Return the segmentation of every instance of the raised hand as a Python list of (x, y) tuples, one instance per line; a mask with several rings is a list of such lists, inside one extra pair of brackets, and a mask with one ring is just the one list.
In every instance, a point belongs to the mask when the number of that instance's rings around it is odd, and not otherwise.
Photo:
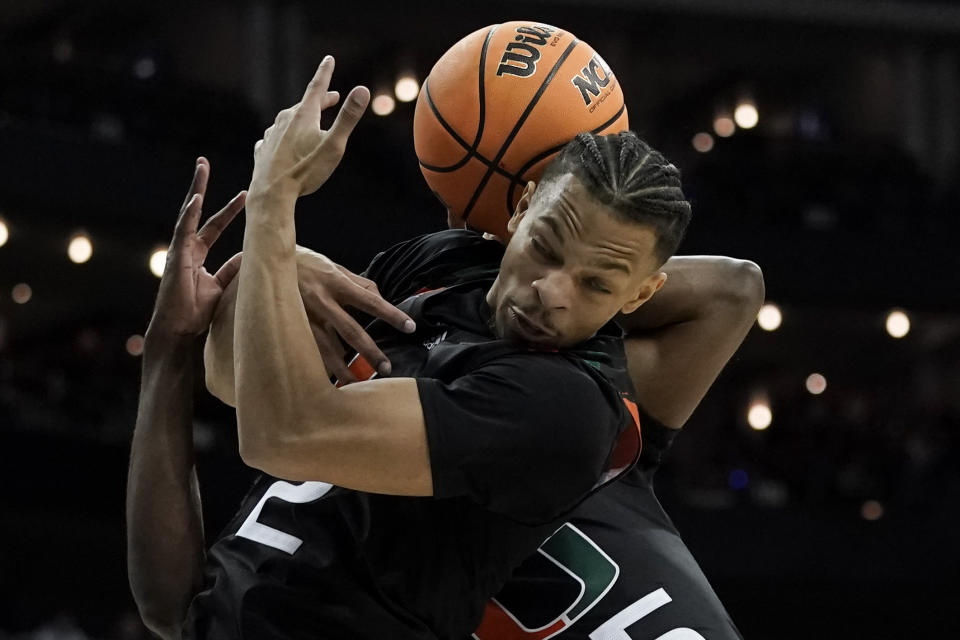
[(370, 93), (366, 87), (358, 86), (351, 90), (331, 127), (327, 130), (321, 129), (320, 118), (323, 110), (336, 104), (339, 98), (337, 92), (328, 91), (334, 67), (334, 59), (327, 55), (320, 64), (300, 103), (280, 112), (273, 125), (264, 132), (264, 137), (255, 146), (255, 164), (250, 187), (251, 198), (276, 192), (301, 196), (315, 192), (329, 177), (342, 159), (348, 138), (369, 103)]
[(151, 335), (162, 334), (168, 337), (192, 338), (207, 330), (215, 307), (224, 289), (236, 275), (239, 268), (239, 256), (234, 257), (223, 265), (215, 274), (211, 275), (204, 266), (208, 253), (223, 231), (243, 208), (246, 192), (240, 192), (198, 230), (202, 206), (210, 171), (209, 161), (201, 157), (197, 161), (192, 182), (179, 214), (169, 248), (152, 318), (148, 330)]

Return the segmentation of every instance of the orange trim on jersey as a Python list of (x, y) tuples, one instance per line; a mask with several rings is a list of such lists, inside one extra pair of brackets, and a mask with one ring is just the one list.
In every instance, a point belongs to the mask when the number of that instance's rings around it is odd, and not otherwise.
[(621, 470), (633, 464), (639, 455), (642, 446), (641, 427), (637, 404), (623, 396), (622, 400), (633, 419), (634, 429), (625, 429), (618, 438), (611, 459), (610, 470)]
[(440, 287), (434, 288), (426, 287), (422, 287), (412, 295), (418, 295), (435, 291), (439, 291), (444, 289), (447, 287)]
[(559, 619), (547, 627), (533, 631), (525, 629), (506, 612), (498, 603), (491, 599), (486, 604), (485, 613), (480, 625), (473, 635), (480, 640), (539, 640), (555, 634), (565, 626), (564, 619)]
[[(357, 353), (347, 366), (348, 370), (353, 374), (357, 381), (364, 381), (372, 379), (377, 373), (365, 358)], [(343, 385), (339, 379), (335, 386), (339, 388)]]

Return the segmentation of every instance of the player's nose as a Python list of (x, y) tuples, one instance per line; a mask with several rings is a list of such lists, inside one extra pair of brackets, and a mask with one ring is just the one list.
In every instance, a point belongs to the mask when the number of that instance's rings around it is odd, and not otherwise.
[(537, 294), (544, 311), (560, 310), (569, 308), (572, 300), (573, 288), (573, 279), (561, 269), (553, 269), (546, 272), (539, 278), (533, 281), (532, 285)]

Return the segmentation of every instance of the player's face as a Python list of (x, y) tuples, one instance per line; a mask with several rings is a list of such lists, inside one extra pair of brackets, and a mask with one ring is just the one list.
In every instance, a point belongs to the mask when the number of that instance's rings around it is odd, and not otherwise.
[(546, 348), (568, 347), (588, 338), (619, 312), (630, 313), (650, 298), (666, 279), (654, 253), (656, 233), (648, 226), (623, 220), (592, 197), (576, 177), (568, 174), (543, 186), (535, 198), (530, 184), (507, 228), (511, 234), (498, 276), (486, 299), (494, 313), (494, 321), (498, 336), (514, 338)]

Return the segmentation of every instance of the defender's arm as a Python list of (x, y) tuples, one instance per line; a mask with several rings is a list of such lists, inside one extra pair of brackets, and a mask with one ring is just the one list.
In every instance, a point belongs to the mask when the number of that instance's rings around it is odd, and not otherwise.
[(126, 500), (128, 572), (132, 592), (145, 625), (154, 633), (167, 640), (180, 638), (180, 629), (193, 595), (201, 588), (204, 557), (204, 538), (200, 498), (194, 462), (192, 427), (193, 340), (166, 340), (148, 333), (145, 342), (140, 404), (133, 439)]
[(209, 163), (203, 157), (197, 160), (192, 186), (181, 208), (144, 345), (142, 381), (128, 477), (126, 507), (128, 547), (128, 570), (132, 592), (146, 626), (164, 639), (177, 639), (192, 596), (201, 588), (204, 544), (200, 499), (194, 463), (192, 428), (194, 353), (195, 339), (208, 325), (217, 299), (236, 273), (237, 260), (230, 260), (212, 276), (203, 266), (208, 252), (223, 230), (244, 206), (242, 192), (198, 229), (202, 201), (209, 174)]

